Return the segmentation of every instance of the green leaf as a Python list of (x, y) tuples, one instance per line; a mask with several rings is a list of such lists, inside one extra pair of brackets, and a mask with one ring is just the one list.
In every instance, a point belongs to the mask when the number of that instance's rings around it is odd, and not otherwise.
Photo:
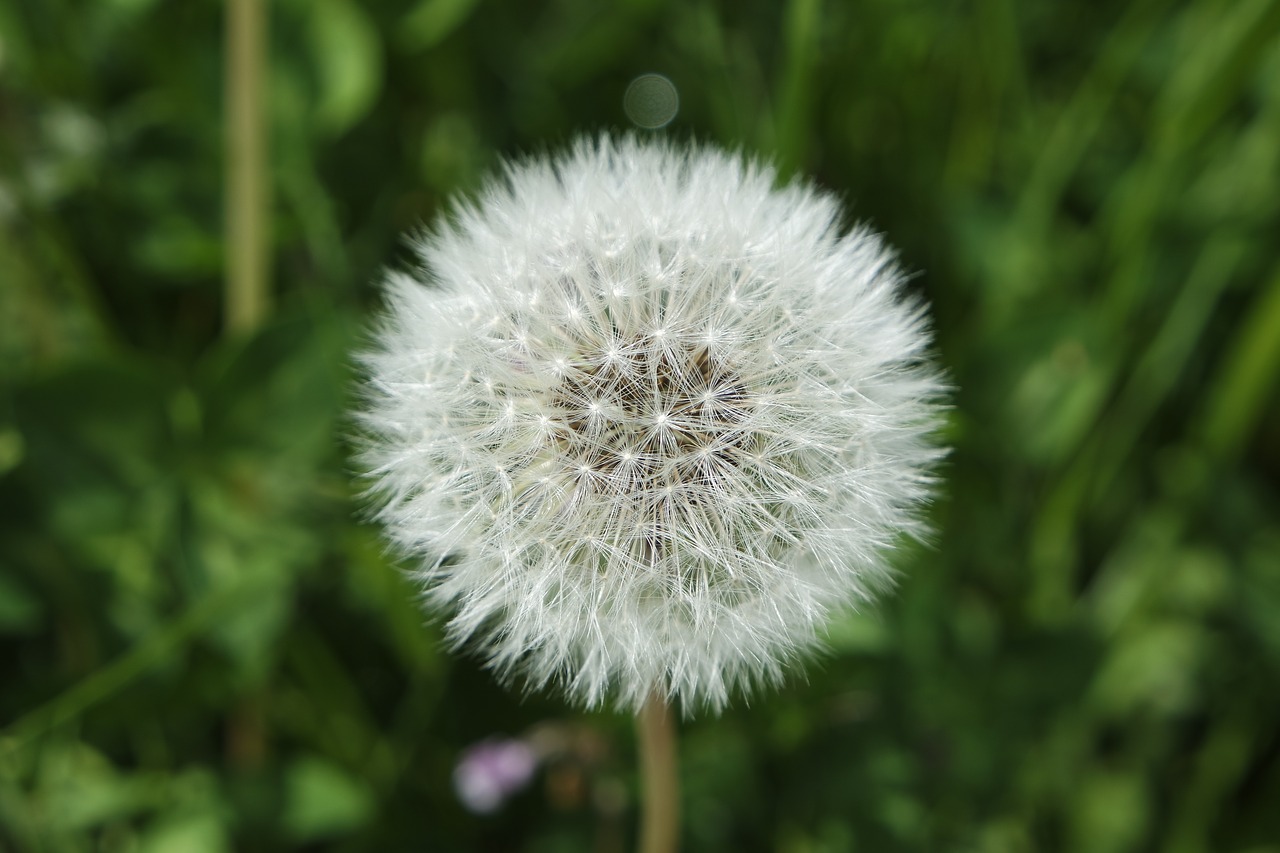
[(477, 0), (421, 0), (403, 19), (400, 25), (398, 39), (399, 44), (408, 50), (424, 50), (436, 46), (466, 20), (477, 5)]
[(291, 836), (299, 840), (310, 840), (349, 832), (366, 824), (373, 815), (374, 803), (372, 793), (364, 784), (330, 762), (316, 757), (307, 757), (297, 761), (291, 766), (286, 779), (286, 804), (283, 822)]
[(45, 616), (43, 603), (15, 578), (6, 573), (6, 569), (0, 565), (0, 634), (30, 634), (43, 627)]
[(311, 47), (320, 81), (320, 97), (316, 110), (316, 120), (322, 129), (335, 134), (341, 133), (363, 118), (374, 104), (382, 85), (382, 46), (379, 34), (368, 16), (358, 5), (347, 0), (321, 0), (310, 5), (311, 23), (310, 31)]
[(198, 812), (165, 819), (144, 837), (139, 847), (140, 853), (221, 853), (232, 849), (226, 831), (217, 815), (209, 812)]

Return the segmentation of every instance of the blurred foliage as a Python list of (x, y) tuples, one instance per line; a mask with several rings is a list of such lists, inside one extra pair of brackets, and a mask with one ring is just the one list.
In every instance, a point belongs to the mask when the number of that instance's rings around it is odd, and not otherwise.
[[(682, 726), (688, 850), (1267, 853), (1280, 851), (1280, 1), (1151, 0), (1089, 5), (1036, 0), (715, 2), (711, 0), (275, 0), (270, 4), (274, 318), (253, 337), (222, 337), (222, 5), (211, 0), (0, 0), (0, 850), (23, 851), (610, 850), (629, 845), (635, 790), (630, 721), (502, 691), (469, 659), (449, 656), (358, 509), (346, 442), (353, 370), (381, 268), (406, 262), (401, 235), (435, 216), (450, 193), (469, 190), (501, 157), (557, 147), (579, 132), (626, 126), (621, 95), (635, 75), (658, 71), (678, 86), (682, 109), (667, 133), (756, 150), (838, 192), (895, 242), (935, 311), (940, 357), (958, 386), (935, 542), (904, 553), (898, 595), (833, 627), (830, 653), (782, 691)], [(559, 762), (497, 816), (470, 816), (451, 792), (451, 768), (464, 746), (495, 733), (519, 734), (544, 719), (592, 731), (603, 744), (592, 763)]]

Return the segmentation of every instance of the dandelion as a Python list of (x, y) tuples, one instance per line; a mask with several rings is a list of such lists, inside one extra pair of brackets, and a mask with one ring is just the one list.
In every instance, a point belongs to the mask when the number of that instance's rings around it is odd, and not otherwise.
[(930, 493), (940, 379), (925, 357), (930, 340), (922, 304), (903, 294), (903, 277), (885, 243), (863, 227), (842, 233), (837, 201), (801, 183), (778, 188), (771, 168), (719, 150), (604, 137), (580, 142), (565, 156), (517, 163), (417, 244), (422, 271), (388, 276), (389, 309), (367, 361), (366, 454), (379, 516), (394, 544), (417, 560), (415, 574), (431, 604), (451, 614), (446, 628), (453, 643), (474, 647), (499, 676), (538, 688), (556, 684), (574, 701), (640, 710), (651, 697), (717, 712), (735, 695), (780, 680), (787, 665), (818, 645), (831, 615), (869, 600), (890, 578), (888, 554), (905, 537), (922, 533), (919, 509)]

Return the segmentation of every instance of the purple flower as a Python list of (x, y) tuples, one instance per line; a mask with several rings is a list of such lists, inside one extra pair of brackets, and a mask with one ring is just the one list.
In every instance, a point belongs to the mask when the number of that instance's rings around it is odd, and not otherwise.
[(530, 780), (537, 765), (537, 756), (527, 743), (517, 739), (489, 739), (473, 745), (464, 752), (454, 771), (454, 785), (459, 799), (472, 812), (483, 814), (491, 813), (501, 806), (504, 800), (524, 787)]

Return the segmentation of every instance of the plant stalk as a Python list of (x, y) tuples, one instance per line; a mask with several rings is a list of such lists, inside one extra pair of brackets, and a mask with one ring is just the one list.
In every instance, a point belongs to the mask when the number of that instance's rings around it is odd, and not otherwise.
[(679, 785), (677, 765), (675, 724), (670, 708), (661, 694), (654, 692), (645, 703), (637, 719), (640, 764), (642, 777), (643, 798), (639, 847), (640, 853), (675, 853), (678, 849), (679, 827)]
[(268, 299), (268, 191), (265, 166), (267, 137), (263, 98), (266, 82), (266, 0), (227, 0), (225, 52), (225, 98), (227, 165), (225, 228), (227, 260), (224, 300), (225, 329), (231, 333), (253, 331), (266, 316)]

